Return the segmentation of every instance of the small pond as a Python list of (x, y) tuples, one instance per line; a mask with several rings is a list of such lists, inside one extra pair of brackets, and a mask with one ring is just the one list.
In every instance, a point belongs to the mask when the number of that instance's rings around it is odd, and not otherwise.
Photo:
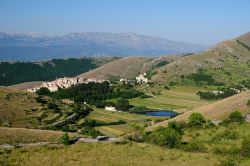
[(164, 116), (173, 117), (177, 115), (178, 113), (171, 111), (148, 111), (147, 110), (146, 115), (151, 116)]

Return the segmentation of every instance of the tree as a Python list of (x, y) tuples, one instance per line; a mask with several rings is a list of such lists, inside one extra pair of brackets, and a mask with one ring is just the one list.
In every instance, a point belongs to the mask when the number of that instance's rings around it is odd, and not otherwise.
[(229, 117), (230, 122), (238, 122), (242, 123), (244, 119), (242, 115), (239, 111), (235, 111), (231, 113)]
[(200, 127), (206, 122), (205, 119), (202, 115), (203, 114), (197, 113), (192, 113), (189, 118), (189, 124), (194, 127)]
[(129, 109), (129, 101), (125, 99), (121, 99), (123, 98), (119, 99), (118, 99), (116, 103), (116, 109), (123, 111), (128, 111)]
[(68, 133), (64, 133), (64, 134), (61, 138), (61, 142), (65, 145), (69, 145), (69, 138)]

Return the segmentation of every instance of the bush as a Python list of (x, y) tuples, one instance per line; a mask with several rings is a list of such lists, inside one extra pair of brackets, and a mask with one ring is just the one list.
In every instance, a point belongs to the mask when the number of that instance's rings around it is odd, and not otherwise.
[(35, 98), (37, 103), (44, 104), (48, 103), (47, 102), (43, 97), (39, 95), (39, 96)]
[(202, 127), (203, 125), (206, 121), (204, 117), (203, 118), (202, 114), (198, 113), (192, 113), (189, 118), (189, 125), (193, 127)]
[(185, 122), (179, 122), (173, 121), (168, 123), (168, 128), (169, 128), (173, 129), (181, 135), (183, 135), (184, 134), (183, 129), (183, 127), (184, 129), (186, 125)]
[(229, 117), (230, 122), (238, 122), (242, 123), (244, 119), (242, 115), (239, 111), (235, 111), (231, 113)]
[(152, 98), (152, 96), (148, 95), (144, 95), (146, 94), (140, 96), (141, 99)]
[(125, 111), (125, 112), (129, 110), (129, 101), (125, 99), (118, 99), (116, 103), (116, 109), (118, 110)]
[(166, 90), (170, 90), (170, 86), (169, 85), (165, 85), (164, 87)]
[(206, 152), (207, 150), (207, 149), (204, 145), (200, 143), (191, 142), (189, 143), (188, 143), (184, 145), (181, 146), (182, 149), (189, 152)]
[(145, 139), (149, 142), (160, 146), (164, 146), (166, 147), (173, 148), (180, 144), (181, 136), (178, 132), (177, 133), (174, 129), (170, 128), (159, 127), (154, 131), (153, 132), (148, 134)]
[(226, 140), (233, 140), (237, 139), (239, 134), (238, 133), (238, 132), (227, 129), (226, 130), (215, 135), (212, 139), (212, 141), (216, 141), (217, 143), (217, 141)]
[(241, 153), (244, 157), (250, 157), (250, 137), (245, 137), (242, 142)]
[(250, 106), (250, 100), (248, 100), (247, 105), (248, 106)]
[(49, 102), (47, 105), (47, 107), (48, 109), (57, 110), (59, 109), (57, 104), (54, 103), (56, 102)]
[(69, 138), (68, 133), (64, 133), (64, 134), (61, 138), (61, 143), (65, 145), (69, 145)]
[(37, 93), (35, 94), (42, 95), (49, 95), (50, 94), (50, 90), (47, 88), (43, 87), (41, 88), (35, 92)]
[(133, 107), (133, 108), (129, 110), (129, 113), (139, 113), (144, 114), (146, 112), (147, 108), (144, 106), (137, 106)]
[(84, 127), (81, 131), (81, 134), (86, 135), (88, 135), (92, 137), (93, 138), (97, 138), (95, 137), (99, 136), (103, 134), (101, 133), (97, 130), (94, 128), (87, 126), (88, 127)]

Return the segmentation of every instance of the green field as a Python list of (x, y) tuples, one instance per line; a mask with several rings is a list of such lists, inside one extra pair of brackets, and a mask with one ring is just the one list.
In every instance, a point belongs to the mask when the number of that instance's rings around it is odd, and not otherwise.
[(149, 125), (154, 121), (161, 120), (165, 120), (169, 118), (163, 117), (157, 117), (141, 115), (125, 113), (126, 112), (114, 112), (106, 111), (102, 109), (95, 109), (86, 117), (89, 119), (93, 119), (102, 122), (113, 122), (121, 120), (125, 122), (126, 122), (126, 124), (116, 125), (105, 126), (95, 127), (104, 134), (110, 136), (121, 136), (125, 134), (129, 133), (135, 130), (135, 128), (139, 126), (143, 127), (145, 125)]
[(135, 105), (140, 105), (145, 106), (152, 109), (174, 110), (178, 112), (185, 112), (199, 107), (207, 104), (211, 103), (211, 101), (201, 100), (198, 95), (195, 94), (200, 90), (205, 90), (200, 88), (190, 86), (184, 87), (183, 86), (177, 87), (171, 87), (170, 90), (166, 90), (163, 86), (156, 85), (153, 87), (139, 87), (138, 89), (142, 90), (144, 92), (153, 97), (144, 99), (138, 98), (131, 99), (129, 100), (130, 104)]

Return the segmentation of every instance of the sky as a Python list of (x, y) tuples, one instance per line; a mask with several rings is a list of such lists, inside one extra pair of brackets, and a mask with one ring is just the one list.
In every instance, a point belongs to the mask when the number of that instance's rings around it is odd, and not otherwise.
[(75, 32), (102, 32), (119, 33), (130, 32), (155, 36), (177, 41), (181, 41), (206, 45), (211, 45), (224, 40), (229, 39), (250, 31), (250, 0), (0, 0), (0, 32), (15, 33), (35, 33), (59, 35)]

